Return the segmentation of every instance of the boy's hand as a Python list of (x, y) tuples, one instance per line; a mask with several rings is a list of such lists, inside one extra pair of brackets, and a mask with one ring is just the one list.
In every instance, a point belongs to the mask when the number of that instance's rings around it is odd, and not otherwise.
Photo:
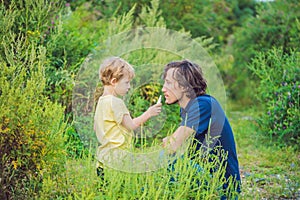
[(149, 117), (157, 116), (161, 111), (162, 105), (161, 103), (158, 103), (148, 108), (148, 110), (146, 111)]

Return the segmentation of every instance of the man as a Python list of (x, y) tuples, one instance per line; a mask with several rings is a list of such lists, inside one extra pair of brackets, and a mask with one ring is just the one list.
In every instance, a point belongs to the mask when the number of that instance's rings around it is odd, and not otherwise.
[[(163, 139), (163, 145), (168, 148), (171, 153), (177, 152), (189, 137), (193, 136), (197, 151), (205, 149), (211, 153), (215, 153), (211, 149), (219, 145), (228, 155), (226, 162), (226, 168), (225, 177), (227, 180), (231, 177), (237, 181), (238, 185), (237, 191), (240, 191), (239, 184), (240, 180), (239, 167), (233, 133), (229, 122), (222, 108), (216, 99), (206, 93), (207, 84), (203, 76), (202, 71), (198, 65), (187, 60), (182, 60), (184, 61), (172, 62), (166, 65), (163, 76), (164, 80), (162, 91), (165, 97), (165, 102), (169, 105), (178, 103), (180, 107), (180, 115), (182, 120), (179, 127), (177, 129), (171, 136)], [(227, 184), (224, 184), (223, 188), (227, 189)], [(207, 138), (211, 139), (210, 143)]]

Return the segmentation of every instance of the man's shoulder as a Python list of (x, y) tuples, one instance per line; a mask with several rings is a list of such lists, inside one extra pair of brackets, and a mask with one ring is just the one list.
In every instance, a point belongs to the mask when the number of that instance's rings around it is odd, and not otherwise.
[(212, 102), (212, 97), (209, 95), (202, 95), (200, 96), (195, 97), (197, 98), (192, 99), (188, 106), (187, 105), (186, 112), (199, 112), (200, 110), (203, 111), (211, 108)]
[(200, 95), (195, 98), (199, 101), (210, 101), (213, 97), (207, 94), (202, 94), (204, 95)]
[(216, 100), (211, 96), (207, 94), (202, 95), (198, 96), (194, 99), (200, 104), (210, 104), (208, 105), (212, 104), (213, 100), (214, 101)]

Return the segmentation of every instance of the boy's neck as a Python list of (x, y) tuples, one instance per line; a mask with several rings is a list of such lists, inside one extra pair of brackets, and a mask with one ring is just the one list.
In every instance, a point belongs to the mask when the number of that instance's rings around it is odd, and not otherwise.
[(115, 91), (114, 93), (114, 88), (110, 85), (106, 85), (105, 84), (104, 89), (102, 96), (104, 96), (111, 95), (116, 96)]

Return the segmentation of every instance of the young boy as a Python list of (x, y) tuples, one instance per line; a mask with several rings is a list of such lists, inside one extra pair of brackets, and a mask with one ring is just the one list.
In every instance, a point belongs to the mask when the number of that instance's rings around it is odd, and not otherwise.
[(133, 134), (133, 130), (137, 128), (144, 123), (150, 118), (157, 115), (161, 112), (161, 103), (156, 104), (148, 108), (148, 110), (138, 117), (133, 119), (132, 118), (123, 100), (118, 97), (123, 97), (130, 90), (130, 82), (134, 76), (134, 69), (128, 62), (118, 57), (112, 57), (107, 59), (101, 64), (99, 72), (100, 79), (103, 85), (104, 89), (102, 96), (99, 99), (96, 108), (94, 119), (94, 127), (98, 140), (101, 145), (98, 147), (96, 155), (99, 164), (97, 170), (98, 175), (101, 174), (104, 166), (113, 167), (117, 162), (119, 165), (118, 159), (122, 160), (126, 159), (126, 156), (122, 154), (131, 148), (131, 142)]

